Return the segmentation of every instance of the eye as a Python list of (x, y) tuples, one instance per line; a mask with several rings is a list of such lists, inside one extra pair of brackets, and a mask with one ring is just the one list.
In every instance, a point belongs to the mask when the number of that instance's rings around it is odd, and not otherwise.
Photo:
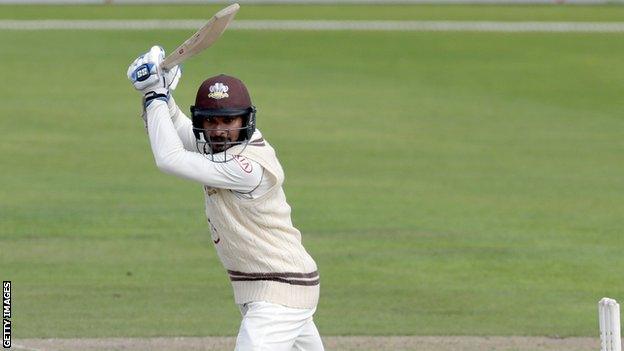
[(226, 124), (230, 124), (232, 123), (234, 119), (230, 117), (225, 117), (223, 120), (224, 123)]

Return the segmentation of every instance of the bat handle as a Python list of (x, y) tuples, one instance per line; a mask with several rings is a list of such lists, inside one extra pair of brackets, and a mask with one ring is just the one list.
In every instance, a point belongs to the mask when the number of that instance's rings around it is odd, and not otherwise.
[(166, 61), (163, 61), (160, 65), (161, 70), (167, 71), (173, 67), (169, 67), (166, 63)]

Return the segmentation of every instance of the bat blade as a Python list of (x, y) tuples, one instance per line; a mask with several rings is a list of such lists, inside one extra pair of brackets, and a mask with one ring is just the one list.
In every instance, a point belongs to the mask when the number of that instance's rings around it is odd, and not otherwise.
[(203, 26), (194, 34), (189, 38), (174, 51), (165, 58), (161, 65), (164, 70), (168, 70), (178, 64), (195, 55), (214, 44), (219, 38), (233, 19), (240, 8), (237, 2), (219, 11)]

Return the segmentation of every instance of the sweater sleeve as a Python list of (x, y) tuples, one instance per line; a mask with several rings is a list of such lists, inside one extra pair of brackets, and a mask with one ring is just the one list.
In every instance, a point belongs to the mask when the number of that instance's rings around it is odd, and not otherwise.
[(241, 156), (232, 158), (229, 162), (213, 162), (202, 154), (185, 150), (169, 113), (169, 108), (164, 101), (154, 100), (146, 109), (148, 133), (151, 147), (157, 167), (163, 172), (194, 181), (211, 187), (229, 189), (239, 192), (250, 192), (257, 188), (261, 181), (263, 171), (261, 165), (256, 162)]
[(168, 102), (169, 113), (170, 115), (177, 133), (185, 149), (189, 151), (193, 151), (197, 152), (195, 137), (193, 131), (192, 121), (184, 114), (176, 103), (172, 96), (171, 96)]

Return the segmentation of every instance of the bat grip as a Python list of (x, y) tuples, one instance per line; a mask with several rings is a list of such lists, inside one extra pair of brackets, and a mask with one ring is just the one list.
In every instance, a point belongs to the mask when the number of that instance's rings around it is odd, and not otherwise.
[(163, 61), (160, 65), (161, 70), (167, 71), (171, 69), (171, 68), (173, 68), (166, 64), (166, 61)]

